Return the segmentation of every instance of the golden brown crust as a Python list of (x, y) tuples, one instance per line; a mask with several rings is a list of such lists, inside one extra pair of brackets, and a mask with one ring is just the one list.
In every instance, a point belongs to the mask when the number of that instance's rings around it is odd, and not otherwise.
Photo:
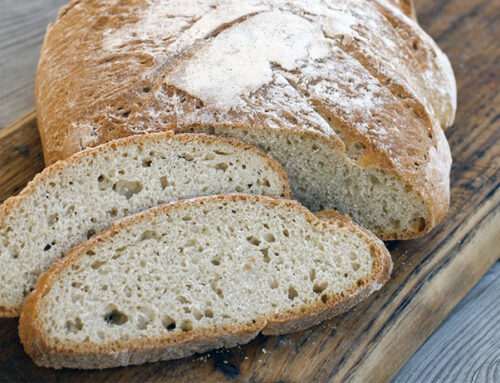
[[(389, 278), (392, 263), (390, 255), (383, 243), (372, 234), (356, 225), (346, 217), (340, 218), (330, 213), (328, 222), (319, 219), (295, 201), (248, 195), (235, 194), (231, 195), (205, 197), (181, 201), (149, 210), (113, 223), (110, 229), (91, 238), (71, 250), (66, 257), (55, 263), (49, 271), (42, 275), (34, 291), (26, 301), (21, 314), (19, 325), (19, 335), (26, 351), (38, 365), (57, 368), (68, 367), (85, 369), (90, 368), (104, 368), (184, 357), (194, 353), (225, 346), (229, 347), (248, 342), (260, 332), (267, 334), (279, 334), (304, 329), (340, 313), (348, 309), (374, 291), (379, 289)], [(141, 340), (119, 341), (104, 345), (86, 344), (51, 344), (46, 338), (38, 315), (43, 310), (44, 298), (60, 275), (97, 242), (110, 240), (122, 229), (140, 220), (147, 220), (157, 215), (164, 214), (173, 209), (218, 201), (238, 201), (259, 202), (271, 206), (293, 209), (299, 214), (304, 215), (313, 224), (322, 225), (326, 228), (340, 223), (362, 237), (370, 243), (374, 262), (374, 272), (370, 279), (347, 290), (344, 294), (328, 297), (327, 303), (319, 302), (302, 311), (300, 307), (289, 313), (282, 313), (272, 318), (257, 318), (253, 324), (193, 331), (173, 336), (169, 336), (152, 341)]]
[[(139, 25), (148, 3), (140, 0), (131, 5), (118, 5), (111, 1), (91, 2), (83, 0), (72, 3), (61, 11), (55, 24), (49, 28), (42, 50), (36, 81), (37, 114), (46, 163), (50, 164), (85, 148), (142, 131), (208, 132), (215, 127), (220, 134), (230, 136), (239, 130), (272, 132), (316, 139), (331, 146), (333, 150), (346, 153), (355, 144), (366, 148), (356, 163), (362, 167), (376, 167), (398, 177), (421, 197), (427, 210), (424, 224), (414, 231), (376, 233), (385, 240), (414, 238), (428, 232), (444, 215), (448, 207), (450, 155), (446, 139), (440, 129), (452, 123), (456, 101), (454, 79), (449, 62), (435, 44), (418, 26), (385, 0), (369, 1), (366, 5), (380, 31), (363, 28), (364, 20), (355, 27), (357, 38), (331, 37), (332, 54), (321, 62), (307, 63), (306, 70), (287, 71), (277, 65), (272, 71), (287, 84), (270, 83), (245, 98), (243, 106), (221, 113), (184, 91), (166, 83), (165, 78), (176, 66), (189, 61), (197, 51), (211, 40), (211, 36), (165, 62), (166, 49), (179, 37), (177, 32), (162, 39), (151, 36), (150, 40), (131, 39), (114, 50), (103, 43), (107, 35)], [(358, 89), (376, 89), (367, 98), (376, 101), (376, 107), (351, 108), (360, 100), (367, 96)], [(392, 0), (394, 4), (411, 16), (413, 10), (412, 1)], [(326, 94), (319, 94), (316, 84), (325, 84)], [(197, 22), (193, 19), (187, 22), (187, 30)], [(397, 69), (391, 69), (391, 62), (399, 63)], [(360, 1), (349, 0), (348, 4), (359, 5)], [(379, 34), (392, 43), (386, 44)]]

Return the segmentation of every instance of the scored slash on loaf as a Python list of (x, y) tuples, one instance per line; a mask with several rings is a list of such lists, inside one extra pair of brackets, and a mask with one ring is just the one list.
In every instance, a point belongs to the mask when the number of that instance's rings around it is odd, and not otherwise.
[(446, 56), (415, 21), (411, 0), (359, 0), (257, 0), (253, 1), (219, 0), (174, 1), (146, 0), (124, 3), (104, 0), (99, 2), (75, 1), (60, 11), (57, 21), (49, 27), (42, 50), (36, 81), (37, 116), (46, 162), (50, 164), (87, 147), (139, 132), (171, 130), (177, 132), (199, 132), (234, 137), (258, 147), (279, 161), (288, 173), (293, 196), (313, 211), (333, 208), (347, 214), (385, 240), (414, 238), (431, 230), (445, 215), (449, 202), (450, 151), (442, 129), (452, 125), (456, 107), (456, 88), (453, 72)]
[(18, 196), (10, 198), (0, 206), (0, 316), (18, 316), (26, 297), (34, 287), (39, 276), (73, 246), (108, 227), (113, 220), (162, 204), (181, 199), (207, 195), (241, 192), (289, 198), (290, 194), (285, 172), (276, 161), (252, 147), (235, 140), (211, 136), (186, 134), (176, 135), (166, 132), (134, 136), (108, 143), (96, 148), (84, 151), (44, 169)]
[(324, 212), (321, 220), (296, 202), (242, 194), (198, 198), (166, 205), (115, 222), (110, 229), (79, 245), (42, 276), (34, 292), (27, 300), (20, 317), (20, 337), (27, 352), (38, 365), (57, 368), (104, 368), (179, 358), (217, 348), (247, 343), (259, 333), (276, 335), (303, 330), (348, 309), (384, 284), (389, 277), (392, 266), (390, 255), (380, 240), (345, 217), (333, 212)]

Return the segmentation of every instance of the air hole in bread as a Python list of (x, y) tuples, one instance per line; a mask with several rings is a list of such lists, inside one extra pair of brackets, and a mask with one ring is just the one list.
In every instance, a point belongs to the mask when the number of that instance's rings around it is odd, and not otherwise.
[(247, 238), (248, 242), (252, 244), (252, 245), (259, 246), (261, 242), (259, 239), (254, 236), (250, 236), (248, 237)]
[(206, 309), (204, 312), (204, 316), (208, 318), (213, 318), (214, 315), (212, 310), (210, 309)]
[(197, 321), (199, 321), (203, 316), (198, 310), (194, 310), (193, 313), (194, 316)]
[(268, 253), (269, 252), (269, 248), (263, 248), (265, 249), (260, 249), (260, 250), (263, 255), (263, 259), (265, 263), (270, 263), (271, 260)]
[(217, 286), (217, 281), (215, 281), (211, 283), (211, 287), (214, 292), (221, 298), (224, 298), (224, 296), (222, 291), (223, 290), (218, 287)]
[(319, 295), (327, 288), (328, 284), (329, 283), (325, 281), (324, 283), (318, 284), (319, 283), (314, 284), (313, 289), (314, 293), (318, 294)]
[(416, 217), (411, 220), (411, 225), (415, 230), (420, 231), (424, 230), (426, 223), (425, 219), (421, 217)]
[(136, 181), (120, 180), (114, 184), (112, 189), (117, 193), (123, 196), (127, 199), (129, 199), (134, 195), (140, 192), (143, 188), (143, 187), (142, 183)]
[(75, 205), (73, 205), (69, 206), (66, 210), (66, 215), (72, 215), (75, 211)]
[(48, 226), (51, 227), (56, 223), (58, 222), (59, 218), (57, 213), (55, 213), (50, 215), (49, 215), (47, 219)]
[(192, 155), (185, 153), (178, 156), (181, 159), (183, 159), (189, 162), (193, 161), (194, 159), (194, 157)]
[(142, 165), (142, 167), (146, 168), (151, 167), (152, 163), (152, 160), (150, 159), (146, 160), (143, 160)]
[(82, 330), (83, 328), (83, 324), (80, 318), (78, 316), (74, 321), (68, 320), (65, 324), (65, 328), (67, 333), (72, 333), (74, 334)]
[(183, 320), (180, 327), (182, 331), (187, 332), (191, 331), (193, 329), (193, 325), (191, 320)]
[(242, 187), (238, 185), (238, 187), (237, 185), (235, 189), (236, 191), (237, 192), (241, 193), (243, 192), (243, 188)]
[(216, 259), (212, 259), (211, 263), (216, 266), (219, 266), (221, 262), (220, 263), (220, 259), (214, 258)]
[(87, 239), (88, 239), (95, 234), (96, 234), (96, 231), (93, 229), (91, 229), (87, 231), (86, 235)]
[(28, 289), (24, 289), (23, 292), (23, 297), (27, 297), (34, 289), (35, 288), (30, 288)]
[(298, 297), (298, 293), (294, 286), (289, 286), (288, 291), (288, 298), (291, 300), (296, 299), (294, 298)]
[(325, 304), (326, 304), (328, 300), (328, 296), (325, 294), (324, 293), (321, 297), (321, 301)]
[(103, 318), (106, 323), (110, 325), (121, 325), (125, 324), (128, 320), (128, 316), (124, 313), (120, 311), (116, 308), (114, 306), (110, 306), (107, 311)]
[(96, 254), (93, 250), (87, 250), (85, 254), (89, 256), (92, 256)]
[(147, 230), (143, 232), (140, 238), (140, 241), (142, 241), (150, 239), (154, 239), (158, 240), (159, 238), (159, 236), (157, 232), (153, 230)]
[(265, 241), (269, 242), (270, 243), (276, 242), (274, 241), (276, 240), (273, 234), (271, 233), (266, 233), (264, 236)]
[(97, 179), (99, 188), (100, 190), (104, 190), (108, 189), (113, 186), (113, 184), (111, 180), (106, 176), (102, 174), (100, 175), (99, 175)]
[(105, 264), (105, 262), (103, 261), (98, 261), (98, 260), (93, 263), (92, 262), (91, 268), (95, 270), (100, 268), (101, 266)]
[(224, 163), (219, 163), (215, 165), (215, 169), (223, 171), (226, 171), (228, 167), (228, 165)]
[(161, 176), (160, 179), (161, 188), (164, 189), (168, 186), (175, 186), (175, 184), (174, 182), (170, 182), (166, 176)]
[(276, 278), (273, 277), (269, 282), (269, 285), (271, 289), (275, 289), (279, 287), (279, 284)]
[(309, 277), (310, 281), (314, 281), (316, 277), (316, 271), (313, 267), (313, 269), (311, 269), (309, 273)]

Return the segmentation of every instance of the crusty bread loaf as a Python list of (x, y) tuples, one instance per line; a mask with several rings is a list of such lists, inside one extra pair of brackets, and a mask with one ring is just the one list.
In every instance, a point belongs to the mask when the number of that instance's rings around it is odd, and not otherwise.
[(57, 368), (103, 368), (178, 358), (220, 347), (229, 347), (248, 342), (258, 334), (280, 334), (302, 330), (346, 310), (382, 286), (388, 280), (392, 265), (390, 254), (376, 237), (335, 212), (324, 212), (321, 220), (294, 201), (239, 194), (198, 198), (157, 207), (114, 223), (110, 229), (79, 245), (41, 277), (33, 294), (29, 296), (21, 314), (19, 332), (26, 351), (38, 365)]
[(346, 213), (384, 239), (402, 239), (415, 237), (427, 232), (441, 220), (448, 208), (451, 158), (448, 145), (442, 130), (453, 122), (456, 104), (456, 91), (453, 73), (447, 58), (415, 22), (393, 4), (398, 4), (411, 15), (412, 2), (397, 0), (338, 0), (331, 2), (316, 0), (258, 0), (247, 2), (228, 0), (203, 0), (177, 1), (143, 0), (127, 2), (81, 0), (73, 2), (61, 10), (55, 24), (49, 27), (42, 50), (36, 81), (37, 116), (46, 160), (49, 164), (87, 147), (139, 132), (170, 130), (177, 132), (199, 132), (236, 137), (266, 151), (280, 162), (288, 173), (293, 196), (314, 211), (330, 208)]
[(212, 136), (184, 134), (176, 135), (167, 132), (128, 137), (79, 153), (44, 170), (16, 197), (8, 199), (0, 208), (0, 316), (14, 316), (19, 314), (22, 303), (34, 286), (40, 274), (49, 268), (54, 261), (62, 256), (73, 246), (108, 227), (112, 220), (161, 204), (181, 199), (207, 195), (239, 192), (262, 194), (290, 198), (286, 175), (277, 162), (250, 146), (237, 141)]

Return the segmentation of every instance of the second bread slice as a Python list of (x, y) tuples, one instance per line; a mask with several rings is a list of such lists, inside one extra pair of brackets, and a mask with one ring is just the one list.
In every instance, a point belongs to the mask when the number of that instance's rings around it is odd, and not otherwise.
[(267, 334), (281, 334), (304, 329), (346, 310), (383, 285), (390, 276), (391, 258), (383, 243), (372, 234), (356, 225), (348, 218), (331, 211), (316, 217), (296, 202), (249, 195), (223, 195), (182, 201), (152, 209), (114, 223), (111, 228), (76, 247), (41, 278), (34, 292), (27, 300), (20, 318), (20, 337), (27, 351), (38, 365), (59, 368), (103, 368), (178, 358), (220, 347), (229, 347), (248, 342), (260, 332)]
[(0, 208), (0, 316), (18, 316), (24, 300), (34, 286), (40, 274), (48, 269), (56, 259), (60, 258), (73, 246), (108, 227), (113, 220), (162, 204), (182, 199), (208, 195), (241, 192), (286, 197), (290, 196), (286, 175), (278, 163), (253, 147), (232, 139), (225, 139), (206, 135), (160, 133), (135, 136), (108, 143), (96, 148), (86, 150), (47, 168), (41, 173), (16, 197), (8, 199)]

